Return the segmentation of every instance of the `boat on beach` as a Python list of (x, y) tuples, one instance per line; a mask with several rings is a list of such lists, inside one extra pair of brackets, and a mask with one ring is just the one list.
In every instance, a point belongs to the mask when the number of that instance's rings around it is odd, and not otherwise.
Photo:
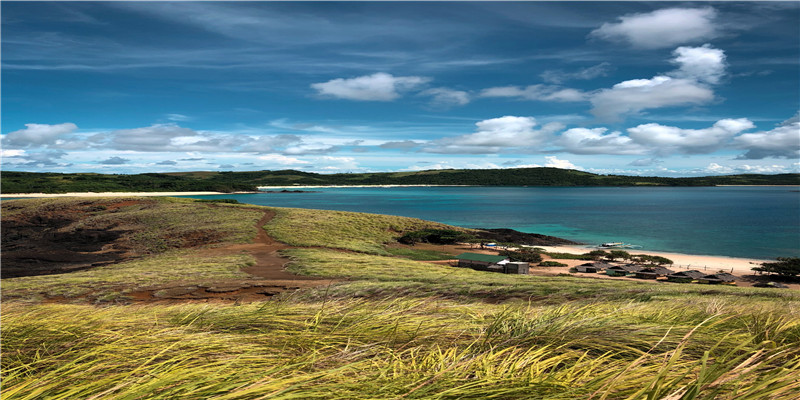
[(601, 244), (595, 247), (602, 249), (637, 249), (642, 247), (642, 246), (621, 242), (607, 242)]

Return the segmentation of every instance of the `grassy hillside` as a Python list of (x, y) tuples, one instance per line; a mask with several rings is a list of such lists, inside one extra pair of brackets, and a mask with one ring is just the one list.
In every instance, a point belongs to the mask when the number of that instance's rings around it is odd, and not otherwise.
[[(222, 269), (202, 263), (205, 248), (144, 253), (139, 259), (102, 268), (57, 275), (3, 279), (2, 346), (3, 399), (352, 399), (357, 398), (386, 399), (796, 399), (800, 394), (800, 296), (796, 291), (588, 279), (569, 277), (510, 276), (435, 265), (389, 256), (380, 250), (403, 230), (427, 225), (424, 221), (350, 213), (278, 209), (278, 216), (267, 224), (267, 231), (301, 247), (284, 251), (292, 260), (289, 268), (298, 274), (336, 278), (333, 284), (283, 294), (267, 301), (248, 303), (219, 302), (197, 303), (90, 304), (81, 296), (56, 302), (18, 291), (37, 287), (67, 297), (72, 288), (104, 288), (144, 279), (170, 281), (176, 274), (197, 280), (217, 279), (213, 273), (237, 273), (243, 258), (206, 260)], [(195, 207), (199, 212), (237, 220), (251, 232), (257, 216), (237, 213), (265, 208), (195, 203), (188, 200), (163, 200), (151, 208), (168, 220)], [(197, 228), (212, 228), (214, 218), (197, 219)], [(4, 210), (11, 203), (21, 212), (28, 209), (24, 201), (3, 203)], [(46, 209), (49, 201), (39, 200), (32, 209)]]
[(291, 170), (239, 172), (185, 172), (160, 174), (154, 173), (131, 175), (108, 175), (88, 173), (64, 174), (3, 171), (0, 189), (5, 193), (123, 192), (134, 191), (218, 191), (225, 192), (254, 190), (258, 186), (325, 185), (447, 185), (524, 186), (700, 186), (727, 185), (800, 185), (800, 174), (757, 175), (753, 174), (690, 178), (641, 177), (614, 175), (599, 175), (580, 171), (551, 168), (524, 168), (518, 169), (460, 170), (437, 170), (414, 172), (368, 173), (346, 174), (318, 174)]

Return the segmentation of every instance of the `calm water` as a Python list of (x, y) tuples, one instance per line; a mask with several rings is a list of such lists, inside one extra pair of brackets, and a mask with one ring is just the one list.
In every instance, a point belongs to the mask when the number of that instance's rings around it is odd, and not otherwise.
[(353, 211), (415, 217), (464, 227), (507, 228), (562, 237), (589, 244), (613, 241), (621, 241), (641, 245), (643, 249), (698, 254), (761, 258), (772, 258), (780, 256), (800, 256), (800, 193), (797, 188), (773, 187), (635, 188), (483, 187), (414, 187), (410, 188), (336, 188), (314, 189), (317, 193), (266, 193), (239, 195), (193, 196), (199, 198), (234, 198), (244, 203), (273, 206)]

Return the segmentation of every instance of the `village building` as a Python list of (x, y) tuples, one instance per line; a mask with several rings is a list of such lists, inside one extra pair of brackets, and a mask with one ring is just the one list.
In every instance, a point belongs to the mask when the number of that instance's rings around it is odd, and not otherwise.
[(529, 270), (529, 263), (525, 262), (511, 262), (509, 258), (505, 256), (499, 256), (475, 253), (463, 253), (455, 257), (458, 261), (458, 267), (476, 269), (474, 270), (514, 274), (528, 274)]
[(575, 269), (577, 272), (590, 273), (596, 273), (601, 272), (613, 266), (610, 264), (598, 262), (594, 262), (592, 263), (587, 263), (576, 266)]
[(690, 283), (701, 278), (707, 274), (700, 271), (694, 270), (688, 270), (686, 271), (681, 271), (674, 273), (666, 275), (668, 282), (685, 283)]
[(736, 277), (729, 273), (721, 272), (716, 274), (706, 275), (698, 279), (698, 283), (713, 284), (724, 284), (735, 285)]
[(675, 272), (665, 267), (659, 266), (647, 266), (640, 270), (635, 272), (634, 275), (636, 278), (643, 279), (654, 279), (674, 273)]

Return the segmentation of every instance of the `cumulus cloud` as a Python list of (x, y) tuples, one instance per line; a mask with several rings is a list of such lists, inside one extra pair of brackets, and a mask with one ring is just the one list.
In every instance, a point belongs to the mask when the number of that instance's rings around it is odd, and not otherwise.
[(607, 62), (605, 62), (573, 72), (568, 72), (561, 70), (548, 70), (539, 75), (544, 81), (555, 84), (560, 84), (569, 80), (588, 80), (607, 75), (611, 70), (611, 64)]
[(591, 101), (593, 106), (591, 113), (604, 120), (619, 120), (621, 115), (635, 113), (648, 109), (706, 103), (714, 99), (714, 94), (711, 89), (692, 80), (680, 79), (675, 79), (665, 76), (657, 76), (651, 79), (639, 79), (621, 82), (609, 89), (603, 89), (592, 96)]
[(722, 165), (715, 163), (711, 163), (705, 168), (697, 172), (716, 175), (727, 174), (773, 174), (793, 172), (797, 169), (783, 165), (750, 165), (746, 164), (738, 165)]
[(634, 166), (652, 166), (657, 165), (662, 163), (664, 162), (655, 158), (645, 158), (643, 159), (637, 159), (627, 165)]
[(25, 129), (14, 131), (9, 133), (3, 137), (3, 146), (22, 147), (54, 145), (60, 136), (71, 133), (78, 129), (74, 123), (65, 123), (53, 125), (31, 123), (25, 125)]
[(564, 169), (583, 170), (583, 168), (575, 165), (570, 162), (571, 161), (559, 159), (555, 156), (546, 156), (545, 158), (546, 160), (545, 167)]
[(301, 160), (297, 158), (285, 156), (280, 154), (266, 154), (268, 155), (259, 156), (258, 159), (265, 162), (274, 164), (285, 165), (292, 165), (309, 164), (308, 161)]
[(726, 66), (725, 61), (726, 56), (722, 50), (713, 48), (708, 43), (700, 47), (678, 47), (673, 53), (674, 57), (673, 62), (679, 65), (678, 69), (669, 75), (679, 78), (690, 79), (711, 84), (717, 84), (724, 75)]
[(790, 119), (785, 121), (772, 130), (743, 134), (735, 138), (734, 141), (737, 147), (746, 149), (746, 153), (739, 156), (738, 159), (752, 159), (775, 158), (800, 159), (800, 112)]
[(420, 92), (420, 95), (432, 97), (431, 104), (436, 107), (443, 107), (462, 106), (468, 104), (470, 101), (470, 96), (468, 92), (445, 88), (433, 88)]
[(483, 97), (503, 97), (518, 98), (527, 100), (565, 102), (570, 102), (585, 101), (587, 97), (586, 93), (576, 89), (569, 88), (565, 88), (558, 86), (537, 84), (528, 86), (523, 88), (518, 86), (495, 87), (484, 89), (479, 96)]
[(131, 160), (115, 156), (114, 156), (99, 162), (100, 164), (107, 165), (120, 165), (128, 163)]
[(589, 37), (616, 42), (623, 42), (637, 48), (650, 49), (666, 48), (681, 44), (694, 43), (716, 37), (718, 32), (714, 22), (717, 13), (712, 7), (698, 8), (681, 8), (677, 7), (657, 10), (649, 13), (640, 13), (630, 14), (619, 17), (617, 22), (605, 23), (599, 28), (590, 33)]
[(408, 151), (415, 148), (419, 147), (420, 143), (410, 140), (406, 140), (402, 141), (392, 141), (383, 143), (379, 145), (380, 148), (387, 149), (394, 149)]
[(197, 132), (187, 128), (183, 128), (175, 124), (157, 124), (147, 127), (112, 131), (109, 135), (114, 148), (121, 150), (146, 151), (165, 151), (174, 150), (178, 148), (177, 142), (196, 136)]
[(476, 123), (477, 131), (473, 133), (454, 137), (447, 137), (429, 142), (429, 146), (422, 150), (426, 152), (441, 153), (488, 154), (499, 152), (504, 148), (531, 148), (542, 144), (556, 131), (562, 129), (563, 125), (556, 123), (547, 124), (540, 129), (534, 129), (537, 123), (534, 117), (505, 116), (498, 118), (484, 120)]
[(604, 120), (619, 120), (621, 115), (637, 113), (644, 110), (665, 107), (692, 105), (708, 103), (714, 99), (714, 92), (708, 85), (718, 83), (725, 72), (725, 56), (723, 51), (706, 45), (699, 47), (681, 47), (675, 50), (672, 62), (679, 65), (678, 69), (649, 79), (635, 79), (621, 82), (608, 89), (599, 90), (591, 96), (592, 114)]
[(616, 131), (606, 134), (607, 128), (573, 128), (563, 132), (556, 142), (567, 151), (574, 154), (614, 154), (618, 155), (643, 154), (647, 149), (634, 141), (631, 137), (625, 136), (620, 132)]
[(754, 128), (754, 124), (746, 118), (738, 119), (724, 119), (716, 122), (713, 126), (703, 129), (685, 129), (653, 123), (641, 125), (627, 129), (630, 137), (637, 143), (654, 148), (658, 154), (682, 153), (687, 154), (699, 154), (710, 153), (723, 147), (736, 135), (746, 130)]
[(430, 81), (430, 79), (425, 77), (412, 76), (396, 77), (390, 74), (381, 72), (375, 74), (346, 79), (347, 78), (339, 78), (331, 80), (327, 82), (311, 84), (311, 88), (315, 89), (320, 96), (361, 101), (391, 101), (399, 98), (402, 92), (416, 88)]

